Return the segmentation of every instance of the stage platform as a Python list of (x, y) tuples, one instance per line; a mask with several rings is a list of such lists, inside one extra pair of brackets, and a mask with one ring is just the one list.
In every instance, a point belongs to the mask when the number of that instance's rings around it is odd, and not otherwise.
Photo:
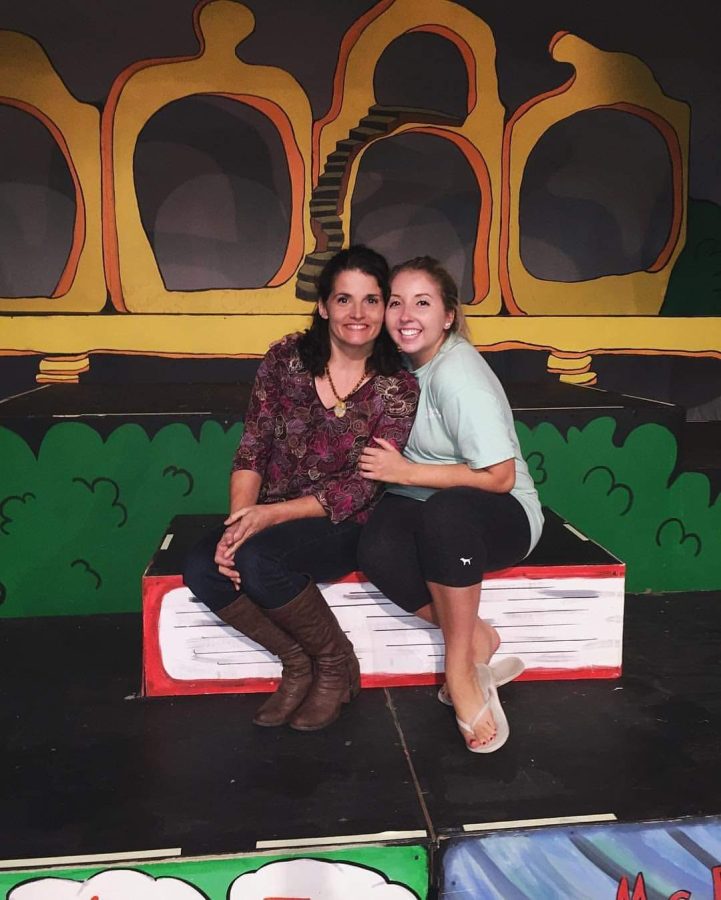
[(26, 860), (174, 848), (181, 857), (294, 850), (364, 843), (425, 846), (432, 864), (437, 848), (510, 822), (588, 818), (635, 822), (715, 815), (721, 811), (721, 779), (717, 776), (721, 745), (721, 604), (717, 593), (627, 596), (623, 676), (617, 681), (516, 682), (500, 690), (512, 728), (509, 744), (495, 755), (479, 756), (466, 752), (450, 711), (436, 701), (434, 687), (366, 688), (335, 724), (319, 734), (258, 728), (249, 721), (260, 698), (249, 694), (139, 699), (141, 672), (141, 617), (137, 614), (5, 620), (0, 641), (3, 664), (3, 735), (2, 858)]
[[(31, 476), (11, 492), (21, 501), (42, 486), (43, 508), (62, 511), (51, 529), (84, 549), (64, 558), (62, 541), (55, 541), (35, 564), (32, 552), (43, 529), (26, 527), (31, 544), (15, 543), (3, 562), (38, 575), (14, 588), (5, 565), (0, 586), (2, 683), (3, 773), (0, 836), (0, 900), (119, 900), (262, 900), (266, 898), (359, 899), (395, 900), (600, 900), (665, 898), (685, 889), (696, 900), (721, 898), (721, 651), (721, 597), (718, 592), (625, 595), (622, 677), (608, 680), (517, 682), (500, 689), (512, 735), (503, 750), (488, 757), (467, 753), (450, 711), (436, 701), (434, 686), (367, 687), (329, 730), (313, 734), (255, 728), (250, 719), (261, 697), (249, 694), (142, 698), (142, 613), (107, 614), (110, 609), (137, 609), (140, 574), (172, 515), (222, 510), (226, 494), (223, 473), (216, 490), (203, 481), (209, 470), (222, 473), (249, 394), (247, 385), (50, 385), (0, 403), (0, 422)], [(681, 408), (549, 381), (537, 386), (506, 385), (517, 420), (531, 427), (549, 422), (568, 436), (606, 416), (617, 421), (612, 442), (583, 466), (614, 466), (615, 445), (640, 424), (658, 423), (680, 437), (676, 473), (663, 471), (663, 489), (683, 470), (708, 475), (712, 502), (721, 484), (717, 423), (685, 423)], [(186, 424), (196, 437), (178, 458), (178, 425)], [(182, 880), (184, 893), (166, 894), (157, 878)], [(86, 581), (68, 579), (81, 573), (79, 555), (95, 564)], [(137, 438), (167, 435), (155, 450)], [(15, 506), (8, 529), (11, 541), (22, 510)], [(14, 617), (27, 596), (33, 618)], [(654, 442), (643, 445), (643, 459), (656, 460)], [(55, 498), (59, 470), (70, 487)], [(158, 502), (148, 508), (146, 475)], [(55, 438), (30, 466), (51, 430)], [(629, 572), (651, 551), (639, 549)], [(635, 892), (643, 870), (647, 892)], [(73, 530), (84, 520), (88, 530), (77, 537)]]
[[(140, 424), (150, 435), (169, 422), (182, 422), (195, 431), (206, 421), (217, 421), (226, 428), (243, 419), (250, 393), (250, 381), (234, 384), (96, 384), (92, 383), (43, 385), (20, 395), (0, 401), (0, 424), (12, 429), (31, 444), (37, 443), (51, 425), (70, 420), (86, 422), (103, 435), (122, 424), (130, 422)], [(531, 427), (551, 420), (563, 433), (571, 426), (581, 427), (600, 416), (609, 416), (617, 420), (619, 439), (639, 425), (651, 422), (664, 425), (675, 434), (679, 435), (684, 423), (683, 408), (673, 404), (591, 388), (562, 383), (550, 377), (538, 382), (509, 382), (504, 384), (515, 419)]]
[[(626, 565), (546, 507), (542, 538), (528, 557), (509, 569), (487, 573), (483, 580), (481, 616), (498, 630), (502, 644), (497, 657), (519, 656), (526, 667), (522, 679), (563, 679), (614, 678), (621, 674), (625, 575)], [(191, 549), (209, 529), (221, 525), (224, 516), (174, 516), (143, 576), (143, 693), (151, 697), (224, 692), (274, 691), (281, 672), (277, 658), (217, 618), (182, 582), (183, 565)], [(363, 687), (379, 687), (442, 682), (445, 660), (441, 630), (396, 606), (359, 572), (352, 572), (338, 582), (319, 585), (326, 601), (353, 645), (360, 662)]]

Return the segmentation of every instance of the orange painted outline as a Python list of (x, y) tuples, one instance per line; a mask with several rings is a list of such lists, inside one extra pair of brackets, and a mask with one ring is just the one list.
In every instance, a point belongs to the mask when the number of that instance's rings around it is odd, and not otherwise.
[(655, 261), (644, 271), (653, 272), (659, 271), (667, 265), (678, 242), (684, 210), (683, 173), (683, 157), (678, 135), (671, 123), (654, 111), (631, 103), (619, 102), (609, 107), (633, 114), (647, 121), (656, 128), (664, 140), (671, 159), (673, 207), (672, 219), (668, 236)]
[(488, 296), (490, 289), (490, 268), (489, 259), (490, 233), (493, 209), (493, 196), (490, 177), (485, 160), (481, 152), (465, 135), (435, 126), (426, 126), (417, 130), (448, 139), (456, 145), (466, 158), (475, 176), (480, 189), (481, 199), (479, 218), (473, 256), (473, 271), (474, 297), (470, 305), (477, 306)]
[(74, 184), (76, 208), (71, 247), (62, 273), (51, 295), (52, 300), (61, 297), (69, 291), (75, 279), (80, 258), (84, 247), (86, 234), (86, 209), (80, 180), (71, 154), (63, 133), (54, 121), (42, 110), (32, 104), (22, 100), (0, 96), (0, 103), (20, 109), (38, 119), (47, 129), (58, 145), (65, 159)]
[(490, 289), (490, 272), (489, 257), (490, 235), (493, 207), (493, 197), (489, 172), (482, 154), (469, 138), (456, 131), (448, 130), (442, 126), (420, 125), (379, 136), (361, 147), (356, 159), (360, 160), (368, 148), (379, 141), (412, 133), (426, 133), (451, 141), (461, 150), (476, 178), (481, 194), (480, 214), (473, 255), (473, 274), (474, 298), (469, 305), (478, 306), (488, 296)]
[(214, 95), (232, 99), (257, 109), (272, 121), (281, 139), (285, 153), (291, 185), (291, 212), (286, 250), (279, 268), (267, 284), (267, 287), (274, 287), (284, 283), (294, 275), (303, 258), (305, 249), (303, 215), (305, 196), (305, 167), (303, 157), (297, 142), (292, 124), (286, 112), (274, 101), (267, 98), (254, 95), (219, 93)]
[(190, 61), (203, 55), (205, 43), (200, 27), (199, 19), (200, 9), (212, 0), (202, 0), (193, 11), (193, 28), (201, 49), (191, 56), (158, 57), (151, 59), (142, 59), (130, 64), (117, 75), (110, 88), (100, 121), (100, 164), (101, 186), (100, 200), (103, 235), (103, 260), (105, 272), (105, 279), (113, 306), (120, 312), (128, 312), (123, 295), (123, 288), (120, 276), (120, 253), (118, 245), (118, 224), (115, 217), (115, 181), (113, 169), (113, 127), (119, 99), (124, 87), (136, 73), (152, 67)]
[[(508, 255), (510, 243), (510, 204), (511, 196), (510, 173), (510, 164), (512, 133), (514, 126), (523, 115), (536, 105), (546, 100), (564, 93), (570, 88), (575, 81), (576, 77), (575, 72), (566, 82), (557, 88), (541, 93), (521, 104), (510, 117), (504, 128), (502, 142), (501, 165), (501, 199), (499, 253), (499, 278), (502, 300), (508, 312), (513, 315), (527, 315), (516, 303), (511, 283)], [(558, 32), (552, 39), (549, 46), (551, 50), (559, 39), (569, 32)]]
[[(539, 343), (523, 340), (505, 340), (486, 343), (474, 339), (474, 346), (486, 352), (496, 352), (506, 350), (538, 350), (558, 355), (562, 352), (570, 353), (572, 358), (588, 355), (598, 356), (605, 355), (647, 356), (677, 356), (694, 359), (699, 358), (721, 358), (721, 350), (710, 348), (702, 350), (687, 350), (646, 348), (642, 349), (625, 347), (618, 348), (596, 347), (590, 346), (582, 350), (574, 351), (562, 351), (550, 343)], [(264, 354), (243, 352), (233, 353), (200, 353), (154, 350), (119, 349), (115, 347), (96, 346), (84, 352), (88, 354), (98, 354), (124, 356), (141, 356), (174, 359), (260, 359)], [(2, 349), (2, 356), (36, 356), (48, 353), (40, 346), (34, 346), (29, 349)], [(174, 313), (163, 315), (180, 316), (187, 320), (191, 320), (195, 314), (185, 314)], [(101, 314), (84, 314), (85, 319), (93, 317), (99, 319)], [(576, 316), (568, 316), (571, 321), (592, 317)], [(527, 316), (534, 320), (543, 320), (546, 316)], [(468, 315), (470, 322), (482, 316)], [(650, 315), (642, 318), (655, 319), (664, 317)], [(718, 317), (695, 317), (707, 318), (711, 321), (717, 321)], [(30, 316), (17, 315), (16, 318), (30, 318)], [(628, 318), (638, 319), (642, 317), (628, 316)], [(678, 317), (684, 320), (690, 317)]]
[[(312, 142), (312, 185), (316, 188), (320, 173), (320, 139), (323, 128), (338, 117), (342, 108), (348, 60), (351, 51), (367, 26), (385, 11), (395, 0), (382, 0), (353, 24), (345, 34), (340, 47), (334, 78), (331, 104), (327, 113), (320, 119), (313, 123)], [(462, 35), (445, 25), (434, 23), (416, 26), (398, 34), (386, 45), (383, 52), (396, 40), (406, 34), (422, 32), (434, 33), (452, 42), (459, 51), (465, 65), (468, 83), (467, 106), (467, 116), (477, 105), (477, 62), (472, 49)]]
[[(559, 87), (540, 94), (523, 103), (510, 117), (504, 129), (501, 162), (501, 213), (499, 255), (499, 276), (502, 298), (509, 313), (513, 315), (527, 315), (515, 300), (511, 280), (508, 256), (510, 244), (510, 202), (511, 196), (510, 173), (510, 160), (513, 129), (518, 120), (537, 104), (568, 91), (575, 81), (575, 73)], [(671, 159), (673, 208), (672, 220), (667, 239), (654, 262), (643, 271), (658, 272), (667, 265), (679, 239), (684, 210), (682, 153), (678, 136), (670, 123), (656, 112), (632, 103), (618, 102), (588, 107), (587, 110), (606, 109), (616, 109), (633, 114), (647, 121), (656, 128), (664, 140)], [(570, 32), (560, 31), (554, 35), (549, 44), (549, 53), (559, 40)], [(570, 115), (556, 121), (562, 122)]]
[(473, 50), (462, 36), (448, 26), (436, 24), (418, 26), (409, 30), (405, 33), (427, 32), (436, 34), (454, 44), (460, 53), (465, 65), (468, 81), (467, 110), (466, 115), (470, 114), (477, 104), (477, 63)]
[(584, 352), (566, 351), (554, 351), (553, 355), (557, 358), (564, 359), (580, 359), (588, 355)]
[(201, 0), (193, 9), (193, 26), (199, 45), (199, 51), (192, 55), (147, 59), (134, 62), (121, 71), (113, 81), (101, 116), (100, 130), (101, 182), (101, 214), (103, 255), (106, 283), (114, 308), (120, 312), (128, 312), (123, 296), (119, 259), (119, 250), (115, 203), (113, 140), (113, 129), (116, 109), (123, 89), (132, 76), (140, 71), (154, 66), (191, 61), (200, 57), (205, 52), (205, 41), (199, 24), (200, 10), (214, 0)]
[[(593, 355), (593, 356), (608, 355), (649, 356), (677, 356), (689, 358), (716, 358), (721, 359), (721, 351), (714, 349), (710, 349), (694, 351), (666, 349), (643, 349), (590, 347), (578, 352), (578, 356)], [(506, 350), (529, 349), (547, 352), (559, 355), (560, 351), (550, 344), (546, 343), (540, 344), (518, 340), (507, 340), (490, 344), (474, 343), (475, 347), (482, 348), (484, 352), (494, 352)], [(532, 319), (542, 319), (544, 316), (528, 316)], [(650, 319), (667, 317), (651, 316), (646, 316)], [(570, 319), (592, 318), (579, 316)], [(707, 317), (716, 321), (718, 317)]]
[[(122, 89), (133, 74), (139, 71), (158, 65), (185, 62), (198, 58), (204, 52), (205, 46), (197, 24), (199, 9), (213, 0), (206, 0), (194, 9), (194, 23), (201, 47), (195, 56), (168, 58), (141, 61), (130, 66), (121, 73), (113, 84), (101, 124), (101, 157), (103, 188), (102, 194), (103, 216), (103, 250), (108, 288), (116, 310), (127, 312), (123, 297), (120, 269), (113, 172), (112, 131), (114, 116)], [(291, 185), (291, 210), (287, 243), (283, 259), (278, 269), (266, 286), (275, 287), (288, 281), (295, 273), (303, 257), (305, 248), (303, 214), (305, 195), (305, 166), (292, 124), (285, 111), (274, 101), (260, 96), (219, 92), (195, 92), (175, 99), (180, 100), (196, 96), (219, 96), (243, 103), (258, 110), (271, 120), (281, 139), (285, 153)]]
[(329, 108), (325, 115), (313, 123), (312, 130), (311, 156), (312, 160), (312, 186), (316, 188), (320, 172), (320, 138), (323, 128), (338, 117), (343, 104), (345, 80), (349, 55), (364, 30), (369, 25), (391, 6), (395, 0), (379, 0), (379, 2), (353, 23), (343, 37), (339, 50), (333, 82), (333, 89), (331, 101)]
[(170, 696), (183, 694), (192, 695), (212, 693), (248, 693), (273, 691), (277, 686), (280, 679), (251, 678), (240, 680), (201, 679), (193, 680), (178, 680), (169, 675), (164, 667), (159, 637), (159, 618), (163, 597), (171, 590), (184, 586), (182, 576), (178, 575), (149, 576), (145, 575), (142, 579), (143, 610), (142, 615), (143, 646), (142, 659), (142, 696)]

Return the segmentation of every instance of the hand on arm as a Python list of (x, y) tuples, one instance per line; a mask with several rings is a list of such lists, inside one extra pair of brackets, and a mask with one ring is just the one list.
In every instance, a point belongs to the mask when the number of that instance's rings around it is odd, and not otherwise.
[[(439, 489), (454, 487), (471, 487), (494, 493), (508, 493), (515, 485), (515, 464), (513, 442), (507, 435), (508, 425), (503, 403), (494, 392), (481, 384), (472, 390), (459, 390), (455, 383), (442, 379), (435, 388), (437, 394), (432, 395), (432, 405), (440, 416), (446, 434), (452, 437), (457, 450), (458, 463), (412, 463), (386, 442), (376, 441), (377, 446), (367, 447), (361, 458), (361, 471), (364, 477), (375, 480), (411, 486)], [(475, 468), (462, 460), (483, 460), (495, 457), (501, 461), (487, 466)]]
[(254, 504), (238, 509), (231, 513), (224, 523), (227, 527), (224, 536), (229, 535), (227, 543), (227, 551), (231, 558), (239, 547), (252, 536), (270, 527), (295, 519), (323, 517), (326, 513), (321, 505), (315, 497), (309, 496), (287, 501), (267, 504)]
[(359, 466), (362, 476), (369, 480), (401, 484), (408, 483), (405, 479), (409, 477), (411, 464), (389, 441), (379, 437), (374, 437), (373, 441), (376, 446), (365, 447), (360, 457)]
[(232, 580), (237, 590), (240, 588), (240, 577), (235, 567), (234, 556), (239, 547), (251, 537), (268, 528), (295, 519), (321, 517), (327, 515), (315, 497), (302, 497), (290, 501), (267, 504), (250, 504), (233, 511), (224, 522), (226, 528), (216, 549), (215, 561), (221, 573)]
[[(408, 374), (400, 374), (388, 380), (391, 384), (383, 395), (384, 410), (372, 425), (367, 438), (369, 444), (361, 451), (356, 450), (348, 455), (344, 472), (325, 486), (322, 502), (333, 522), (337, 522), (370, 508), (379, 495), (379, 486), (364, 473), (361, 461), (370, 447), (385, 448), (393, 457), (393, 461), (402, 465), (405, 461), (396, 448), (405, 446), (411, 430), (417, 405), (418, 393), (417, 382)], [(387, 475), (377, 480), (385, 480)]]
[(238, 548), (252, 536), (268, 528), (286, 521), (302, 518), (322, 517), (326, 514), (319, 502), (312, 496), (289, 501), (270, 504), (253, 504), (237, 509), (228, 516), (224, 523), (226, 528), (217, 545), (214, 560), (221, 574), (231, 579), (238, 590), (240, 587), (240, 577), (235, 567), (234, 556)]
[(411, 462), (404, 457), (388, 442), (376, 438), (375, 442), (380, 446), (366, 448), (361, 455), (360, 466), (363, 477), (376, 481), (440, 489), (459, 486), (472, 487), (494, 493), (507, 493), (513, 488), (515, 481), (515, 462), (512, 458), (481, 469), (472, 469), (466, 463), (447, 464), (424, 464)]
[(244, 421), (244, 432), (233, 460), (233, 469), (230, 480), (229, 500), (230, 518), (225, 522), (226, 528), (217, 545), (214, 560), (221, 574), (231, 579), (237, 590), (240, 586), (240, 579), (233, 562), (234, 548), (237, 540), (235, 522), (231, 517), (238, 511), (256, 505), (262, 482), (262, 474), (265, 470), (271, 453), (273, 438), (272, 424), (276, 406), (278, 375), (275, 355), (271, 350), (266, 355), (259, 366)]

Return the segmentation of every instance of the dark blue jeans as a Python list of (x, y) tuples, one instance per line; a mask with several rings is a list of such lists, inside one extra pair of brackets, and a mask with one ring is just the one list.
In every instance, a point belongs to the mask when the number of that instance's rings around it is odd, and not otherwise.
[[(277, 608), (285, 605), (302, 591), (310, 577), (315, 582), (336, 580), (357, 568), (356, 553), (361, 526), (353, 522), (334, 524), (326, 517), (294, 520), (266, 529), (247, 540), (235, 553), (235, 565), (241, 579), (241, 590), (260, 606), (266, 608)], [(230, 579), (220, 573), (214, 561), (215, 549), (224, 529), (221, 527), (208, 533), (190, 552), (184, 570), (184, 581), (196, 597), (214, 611), (229, 605), (238, 594)]]

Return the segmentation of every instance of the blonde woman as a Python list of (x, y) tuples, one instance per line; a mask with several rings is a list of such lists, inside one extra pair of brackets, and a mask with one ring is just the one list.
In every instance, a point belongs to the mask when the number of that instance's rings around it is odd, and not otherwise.
[(446, 687), (440, 698), (452, 703), (468, 749), (475, 753), (494, 752), (506, 742), (510, 730), (498, 697), (497, 686), (518, 675), (524, 666), (514, 657), (492, 667), (488, 665), (500, 642), (496, 629), (478, 618), (481, 582), (485, 572), (513, 565), (528, 554), (540, 537), (543, 519), (536, 490), (520, 450), (507, 397), (489, 366), (463, 335), (463, 322), (456, 285), (445, 269), (433, 258), (420, 257), (398, 265), (391, 273), (391, 295), (386, 310), (386, 327), (419, 382), (421, 391), (416, 419), (403, 454), (381, 437), (363, 451), (360, 464), (363, 477), (387, 484), (386, 492), (364, 529), (359, 549), (359, 562), (364, 572), (394, 603), (441, 627), (445, 643)]

